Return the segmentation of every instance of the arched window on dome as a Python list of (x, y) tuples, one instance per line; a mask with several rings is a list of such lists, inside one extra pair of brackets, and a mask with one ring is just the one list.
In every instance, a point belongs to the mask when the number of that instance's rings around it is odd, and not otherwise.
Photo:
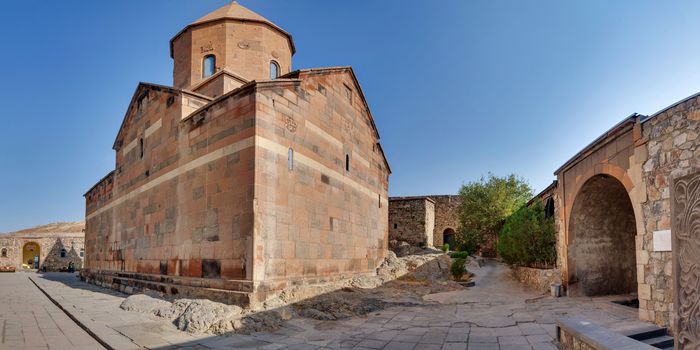
[(216, 59), (214, 55), (208, 55), (204, 57), (203, 62), (203, 78), (209, 77), (215, 73), (216, 65)]
[(279, 77), (280, 68), (278, 63), (274, 61), (271, 61), (270, 64), (270, 79), (273, 80)]

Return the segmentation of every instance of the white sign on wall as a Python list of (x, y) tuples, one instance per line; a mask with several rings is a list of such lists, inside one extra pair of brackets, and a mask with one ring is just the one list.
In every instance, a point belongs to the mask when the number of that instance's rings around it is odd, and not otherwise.
[(653, 251), (657, 252), (668, 251), (672, 251), (672, 241), (671, 230), (664, 230), (660, 231), (653, 231)]

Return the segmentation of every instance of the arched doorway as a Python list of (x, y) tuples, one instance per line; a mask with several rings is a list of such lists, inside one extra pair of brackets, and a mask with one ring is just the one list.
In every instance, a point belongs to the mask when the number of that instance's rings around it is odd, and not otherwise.
[(40, 247), (38, 243), (32, 242), (27, 242), (23, 247), (22, 260), (22, 264), (24, 268), (38, 269), (39, 267), (40, 251)]
[(569, 270), (569, 296), (583, 295), (587, 296), (625, 294), (637, 292), (635, 243), (636, 229), (635, 216), (630, 198), (624, 186), (615, 178), (605, 175), (597, 175), (588, 180), (581, 188), (576, 196), (570, 215), (568, 256)]
[(451, 228), (448, 228), (443, 231), (443, 244), (448, 244), (451, 251), (456, 249), (455, 234), (455, 230)]

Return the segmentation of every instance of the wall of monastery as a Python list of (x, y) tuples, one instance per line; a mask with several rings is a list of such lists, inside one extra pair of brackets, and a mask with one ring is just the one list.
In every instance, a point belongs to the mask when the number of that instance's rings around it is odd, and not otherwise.
[(186, 89), (195, 86), (203, 80), (202, 73), (204, 57), (208, 55), (216, 55), (216, 70), (226, 69), (234, 72), (249, 81), (253, 80), (260, 81), (269, 80), (269, 61), (274, 60), (279, 63), (281, 74), (288, 73), (291, 69), (292, 52), (288, 37), (264, 24), (231, 20), (227, 19), (193, 26), (172, 40), (174, 66), (174, 87)]
[(348, 69), (323, 72), (307, 72), (286, 82), (259, 83), (256, 96), (256, 107), (258, 114), (256, 119), (255, 208), (255, 281), (260, 283), (258, 298), (264, 299), (285, 287), (300, 283), (308, 284), (349, 277), (360, 273), (373, 273), (386, 254), (388, 239), (388, 173), (367, 108)]
[(428, 245), (432, 246), (434, 229), (430, 230), (430, 226), (435, 226), (435, 205), (433, 201), (426, 197), (411, 197), (403, 198), (392, 198), (389, 202), (389, 240), (403, 241), (415, 246)]
[[(250, 93), (228, 98), (186, 121), (182, 121), (178, 92), (149, 88), (138, 91), (136, 97), (144, 99), (131, 106), (117, 152), (117, 170), (87, 194), (87, 212), (86, 225), (88, 250), (87, 267), (94, 270), (123, 271), (145, 274), (157, 274), (199, 278), (252, 279), (253, 195), (252, 191), (254, 151), (253, 145), (254, 99)], [(226, 289), (224, 285), (204, 281), (199, 283)], [(144, 146), (143, 159), (138, 144), (142, 138)]]
[(639, 273), (640, 293), (640, 318), (663, 325), (672, 325), (671, 314), (673, 307), (672, 252), (654, 245), (654, 236), (671, 236), (667, 231), (671, 229), (670, 186), (673, 179), (700, 170), (700, 143), (698, 136), (700, 125), (700, 98), (693, 97), (664, 111), (643, 123), (643, 137), (648, 140), (646, 147), (648, 159), (643, 165), (643, 173), (647, 187), (648, 201), (643, 205), (646, 233), (639, 243), (641, 250), (639, 258), (642, 269)]
[(39, 248), (39, 263), (40, 269), (45, 269), (48, 271), (59, 271), (67, 268), (70, 262), (74, 263), (75, 268), (82, 268), (83, 264), (84, 246), (84, 238), (82, 233), (76, 234), (47, 234), (33, 236), (17, 235), (19, 236), (9, 235), (4, 237), (0, 236), (0, 266), (13, 266), (18, 270), (22, 269), (23, 264), (28, 265), (29, 261), (24, 261), (23, 248), (26, 244), (36, 243)]
[[(435, 223), (433, 233), (433, 242), (434, 246), (440, 248), (443, 244), (443, 234), (450, 229), (455, 232), (459, 232), (459, 207), (461, 202), (459, 195), (436, 195), (430, 197), (435, 203)], [(451, 247), (452, 250), (457, 247)]]

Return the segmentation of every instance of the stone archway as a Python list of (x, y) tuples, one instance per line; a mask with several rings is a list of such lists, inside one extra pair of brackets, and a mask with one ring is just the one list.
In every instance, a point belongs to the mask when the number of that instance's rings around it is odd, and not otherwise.
[(456, 249), (455, 230), (451, 228), (448, 228), (443, 231), (443, 244), (449, 244), (450, 250), (454, 250)]
[(635, 215), (630, 198), (623, 184), (612, 176), (604, 175), (596, 175), (588, 180), (580, 189), (575, 198), (570, 215), (569, 228), (568, 262), (569, 268), (569, 296), (587, 296), (625, 294), (637, 292), (635, 243), (636, 229)]
[(28, 242), (23, 245), (22, 252), (22, 266), (27, 266), (28, 268), (37, 269), (39, 268), (40, 258), (40, 251), (41, 249), (39, 244), (35, 242)]

